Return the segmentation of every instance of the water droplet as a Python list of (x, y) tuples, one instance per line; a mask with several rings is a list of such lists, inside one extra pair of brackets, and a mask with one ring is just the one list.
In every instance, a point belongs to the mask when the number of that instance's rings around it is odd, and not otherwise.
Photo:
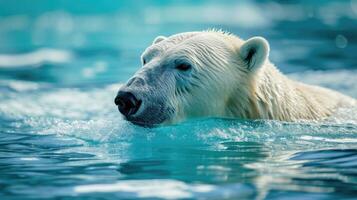
[(335, 41), (337, 47), (340, 48), (345, 48), (347, 46), (348, 42), (347, 38), (345, 36), (341, 35), (337, 35)]
[(357, 0), (351, 0), (351, 7), (355, 14), (357, 15)]

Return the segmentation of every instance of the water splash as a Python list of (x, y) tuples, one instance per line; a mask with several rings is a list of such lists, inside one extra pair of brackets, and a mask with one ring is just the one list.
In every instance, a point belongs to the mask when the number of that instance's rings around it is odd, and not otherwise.
[(69, 62), (72, 58), (73, 56), (69, 51), (53, 49), (40, 49), (28, 53), (18, 54), (0, 54), (0, 69), (4, 69), (8, 68), (12, 69), (16, 68), (33, 67), (37, 67), (44, 63), (60, 63)]

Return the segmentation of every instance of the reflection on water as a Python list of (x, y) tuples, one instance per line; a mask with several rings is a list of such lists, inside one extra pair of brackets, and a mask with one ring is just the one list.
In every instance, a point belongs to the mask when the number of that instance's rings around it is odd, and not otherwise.
[(268, 150), (261, 150), (262, 146), (258, 143), (246, 142), (224, 142), (219, 144), (222, 150), (212, 149), (208, 149), (203, 145), (188, 146), (184, 148), (175, 146), (171, 147), (165, 147), (151, 150), (150, 159), (132, 160), (120, 164), (119, 172), (124, 175), (128, 176), (130, 179), (151, 178), (157, 179), (164, 178), (183, 180), (189, 182), (193, 180), (200, 182), (211, 183), (224, 183), (247, 182), (252, 179), (257, 175), (250, 169), (243, 166), (246, 164), (255, 162), (264, 158), (268, 152)]
[(113, 100), (120, 83), (126, 81), (140, 66), (140, 54), (157, 35), (169, 35), (179, 32), (217, 28), (229, 31), (246, 39), (254, 35), (260, 35), (267, 38), (271, 46), (271, 61), (290, 77), (297, 80), (334, 89), (357, 98), (356, 69), (357, 1), (238, 1), (229, 0), (219, 1), (176, 2), (170, 1), (112, 1), (92, 2), (48, 1), (40, 0), (34, 5), (32, 1), (15, 1), (0, 1), (0, 199), (48, 199), (52, 198), (85, 199), (161, 198), (166, 199), (188, 198), (219, 199), (354, 199), (357, 194), (357, 108), (343, 109), (326, 121), (318, 123), (290, 123), (271, 121), (248, 121), (225, 119), (202, 119), (175, 125), (150, 129), (135, 126), (123, 120), (114, 105)]

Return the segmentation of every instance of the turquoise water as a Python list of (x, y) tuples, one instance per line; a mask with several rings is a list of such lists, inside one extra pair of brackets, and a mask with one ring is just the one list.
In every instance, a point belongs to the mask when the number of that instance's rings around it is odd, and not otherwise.
[(123, 120), (113, 102), (119, 85), (127, 80), (140, 66), (140, 54), (157, 35), (168, 35), (180, 32), (213, 28), (221, 28), (246, 38), (256, 35), (265, 36), (272, 46), (271, 59), (281, 70), (293, 79), (334, 89), (357, 98), (357, 62), (355, 57), (357, 49), (357, 1), (302, 1), (283, 4), (278, 2), (252, 1), (182, 1), (178, 3), (171, 1), (79, 1), (75, 4), (70, 1), (48, 1), (40, 0), (35, 4), (31, 1), (0, 1), (0, 199), (131, 199), (136, 198), (161, 199), (357, 199), (357, 108), (342, 110), (329, 120), (318, 123), (290, 123), (274, 121), (252, 121), (212, 118), (194, 120), (171, 126), (148, 128), (138, 127)]

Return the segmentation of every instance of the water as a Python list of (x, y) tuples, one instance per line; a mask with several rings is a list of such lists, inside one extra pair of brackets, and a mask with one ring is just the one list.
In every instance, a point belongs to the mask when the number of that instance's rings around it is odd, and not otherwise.
[(140, 54), (158, 34), (168, 35), (180, 32), (213, 28), (221, 28), (245, 38), (255, 35), (265, 36), (271, 44), (271, 60), (291, 78), (306, 82), (331, 88), (357, 98), (357, 62), (355, 58), (357, 47), (357, 1), (304, 1), (286, 3), (258, 1), (254, 3), (246, 1), (182, 1), (176, 4), (172, 1), (110, 1), (92, 2), (48, 1), (40, 0), (36, 5), (28, 1), (0, 1), (0, 195), (0, 199), (116, 199), (140, 198), (157, 199), (197, 198), (206, 199), (357, 199), (357, 109), (341, 110), (338, 115), (325, 122), (317, 123), (290, 123), (274, 121), (250, 121), (227, 119), (201, 119), (180, 124), (149, 129), (135, 126), (123, 120), (113, 102), (118, 86), (129, 78), (140, 66)]

